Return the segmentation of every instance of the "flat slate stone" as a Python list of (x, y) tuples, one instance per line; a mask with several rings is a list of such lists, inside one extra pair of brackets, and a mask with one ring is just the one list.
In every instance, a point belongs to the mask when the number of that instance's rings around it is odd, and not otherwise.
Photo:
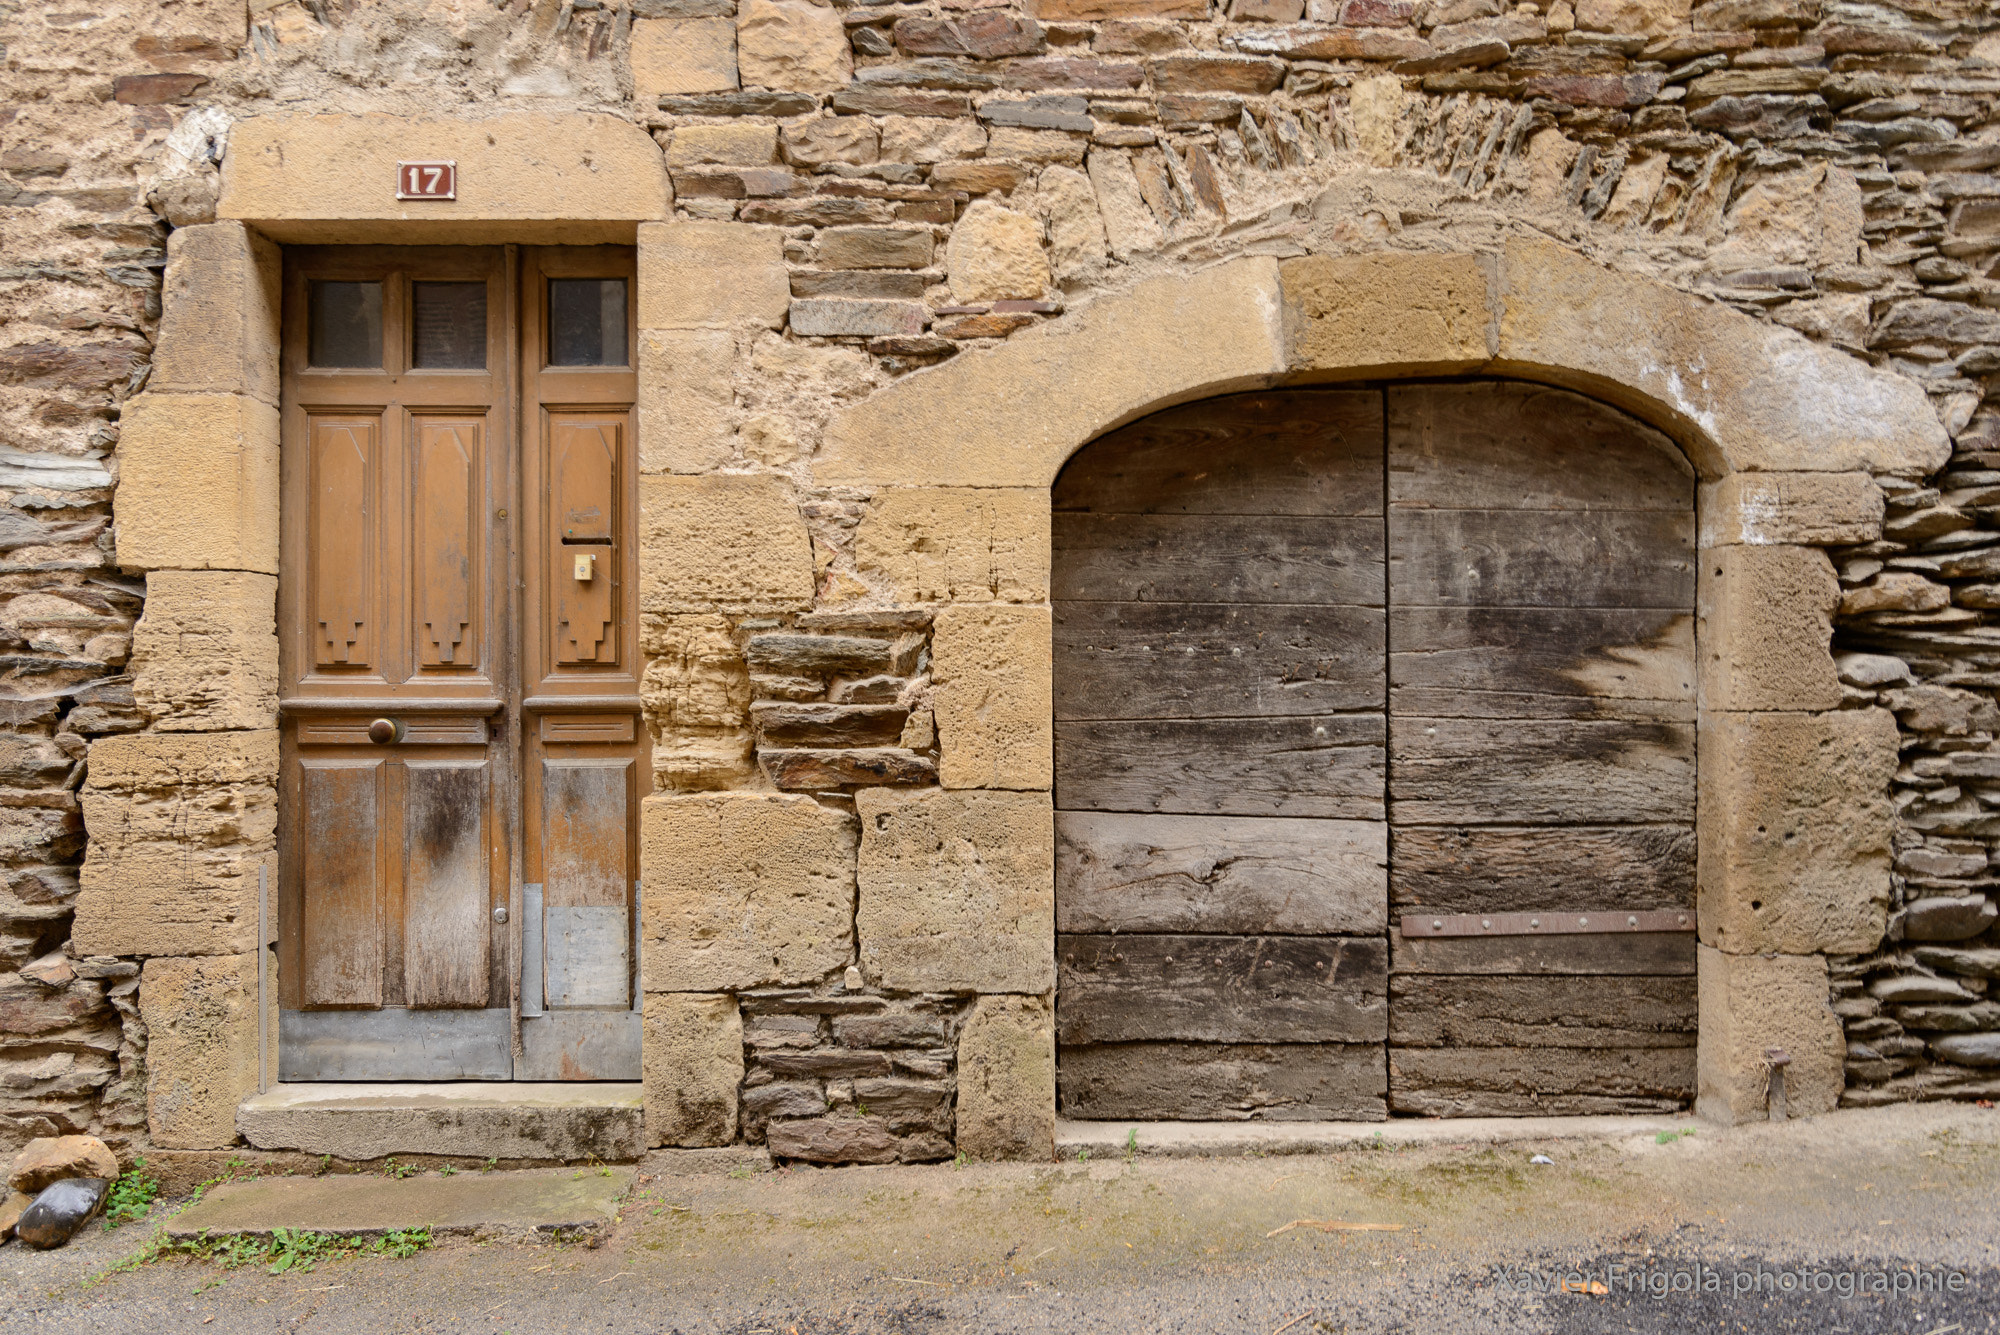
[(462, 1234), (483, 1231), (536, 1236), (594, 1230), (615, 1220), (619, 1201), (632, 1184), (637, 1171), (629, 1168), (462, 1173), (451, 1177), (390, 1178), (376, 1175), (276, 1178), (225, 1183), (211, 1189), (200, 1201), (173, 1218), (167, 1229), (171, 1238), (240, 1234), (267, 1235), (277, 1228), (305, 1229), (342, 1236), (375, 1234), (427, 1226), (436, 1234)]

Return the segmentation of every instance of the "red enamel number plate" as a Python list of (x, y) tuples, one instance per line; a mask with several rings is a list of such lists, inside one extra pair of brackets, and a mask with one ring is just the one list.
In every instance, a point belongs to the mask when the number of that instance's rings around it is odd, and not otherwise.
[(396, 197), (400, 200), (454, 200), (456, 196), (456, 165), (454, 161), (398, 162)]

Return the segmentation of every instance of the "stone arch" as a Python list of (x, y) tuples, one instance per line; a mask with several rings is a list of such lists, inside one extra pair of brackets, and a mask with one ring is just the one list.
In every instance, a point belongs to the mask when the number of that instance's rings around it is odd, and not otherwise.
[[(1657, 282), (1613, 272), (1546, 241), (1517, 238), (1495, 253), (1378, 252), (1354, 256), (1250, 257), (1146, 280), (999, 345), (913, 375), (833, 417), (812, 470), (815, 485), (864, 488), (936, 517), (939, 548), (964, 541), (965, 503), (911, 504), (918, 497), (992, 496), (1024, 565), (1039, 533), (1040, 589), (1047, 590), (1048, 488), (1069, 456), (1101, 434), (1164, 407), (1243, 389), (1364, 379), (1476, 375), (1546, 382), (1591, 395), (1663, 430), (1700, 474), (1699, 735), (1700, 1108), (1707, 1116), (1738, 1121), (1763, 1116), (1767, 1048), (1787, 1050), (1794, 1111), (1832, 1109), (1843, 1085), (1843, 1036), (1828, 1004), (1827, 956), (1875, 948), (1886, 916), (1896, 723), (1884, 709), (1845, 709), (1829, 646), (1838, 586), (1823, 546), (1879, 538), (1884, 503), (1871, 475), (1924, 476), (1949, 460), (1951, 444), (1920, 386), (1795, 334)], [(1020, 606), (939, 614), (939, 663), (949, 663), (962, 621), (968, 646), (1007, 653), (979, 677), (940, 678), (938, 701), (946, 787), (1047, 788), (1050, 773), (1047, 609)], [(999, 750), (1007, 763), (965, 768), (952, 758)]]

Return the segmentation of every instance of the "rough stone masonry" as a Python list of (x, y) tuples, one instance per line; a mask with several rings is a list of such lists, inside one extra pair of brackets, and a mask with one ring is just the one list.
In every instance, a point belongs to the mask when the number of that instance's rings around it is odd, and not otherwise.
[[(2000, 368), (2000, 14), (1973, 0), (1022, 0), (821, 5), (805, 0), (88, 0), (0, 9), (5, 95), (0, 104), (0, 549), (0, 749), (0, 1150), (42, 1135), (94, 1132), (120, 1148), (226, 1146), (255, 1051), (254, 879), (275, 831), (275, 578), (257, 532), (221, 533), (195, 509), (172, 531), (120, 520), (118, 485), (161, 476), (163, 441), (274, 438), (275, 382), (213, 386), (200, 349), (234, 338), (272, 254), (216, 213), (224, 164), (267, 148), (275, 112), (443, 119), (593, 113), (644, 128), (665, 156), (673, 214), (641, 229), (642, 265), (705, 272), (716, 292), (707, 312), (640, 312), (647, 686), (656, 793), (644, 817), (648, 1069), (651, 1138), (672, 1145), (758, 1140), (797, 1158), (856, 1161), (1038, 1153), (1053, 1117), (1048, 936), (1046, 695), (1048, 530), (1026, 485), (878, 489), (817, 478), (833, 417), (934, 366), (1077, 320), (1094, 299), (1233, 258), (1481, 253), (1542, 241), (1857, 357), (1919, 389), (1955, 446), (1945, 469), (1858, 476), (1820, 524), (1739, 542), (1781, 545), (1752, 581), (1817, 653), (1832, 621), (1840, 678), (1811, 709), (1856, 714), (1818, 727), (1851, 742), (1853, 784), (1878, 783), (1867, 734), (1887, 710), (1898, 728), (1893, 849), (1851, 849), (1852, 884), (1806, 935), (1771, 938), (1800, 967), (1757, 986), (1830, 990), (1847, 1042), (1845, 1102), (1992, 1096), (2000, 1086), (2000, 947), (1991, 864), (2000, 835), (2000, 408), (1986, 402)], [(1001, 929), (955, 956), (912, 946), (971, 924)], [(1794, 755), (1797, 736), (1742, 734), (1744, 761)], [(241, 291), (174, 279), (235, 272)], [(712, 552), (750, 554), (718, 576)], [(189, 1063), (225, 1074), (195, 1089)]]

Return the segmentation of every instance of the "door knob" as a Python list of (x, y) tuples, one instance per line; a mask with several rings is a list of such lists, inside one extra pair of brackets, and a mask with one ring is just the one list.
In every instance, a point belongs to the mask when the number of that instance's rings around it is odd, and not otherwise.
[(403, 723), (399, 720), (388, 718), (378, 718), (370, 723), (367, 730), (369, 739), (377, 744), (385, 744), (401, 740), (406, 732)]

